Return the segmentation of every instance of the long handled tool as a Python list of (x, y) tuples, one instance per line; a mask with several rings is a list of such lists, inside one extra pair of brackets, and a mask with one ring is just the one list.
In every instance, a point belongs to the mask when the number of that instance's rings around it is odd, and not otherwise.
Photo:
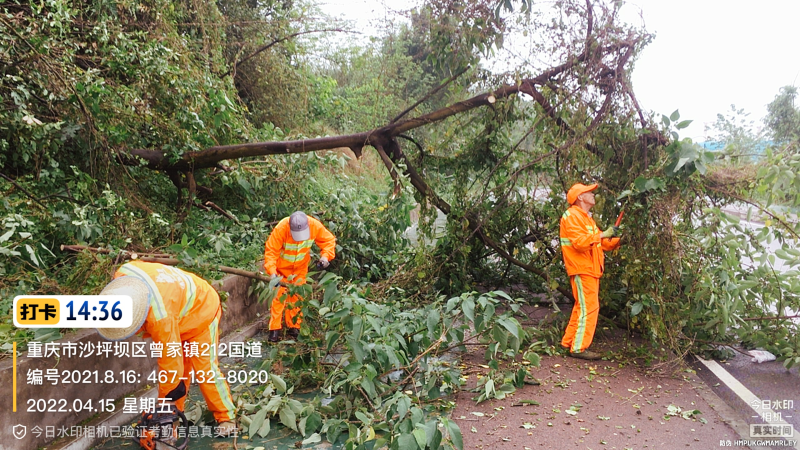
[(624, 214), (624, 210), (621, 210), (619, 215), (617, 219), (616, 218), (615, 226), (617, 226), (617, 228), (620, 224)]

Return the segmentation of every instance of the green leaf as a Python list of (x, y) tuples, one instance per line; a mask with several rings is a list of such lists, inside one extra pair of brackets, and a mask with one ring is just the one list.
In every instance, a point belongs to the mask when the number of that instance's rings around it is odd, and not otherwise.
[(287, 403), (294, 413), (297, 415), (301, 413), (303, 409), (303, 404), (299, 401), (295, 399), (288, 399)]
[(328, 303), (338, 292), (338, 288), (336, 284), (332, 283), (325, 286), (324, 296), (323, 297), (323, 301), (324, 303)]
[(618, 201), (631, 195), (633, 191), (629, 190), (623, 190), (616, 198), (617, 202)]
[(377, 394), (375, 390), (374, 384), (371, 380), (364, 378), (361, 382), (360, 384), (361, 386), (371, 398), (376, 398)]
[(327, 347), (326, 351), (330, 352), (333, 346), (339, 338), (341, 336), (338, 332), (328, 331), (326, 339), (327, 343)]
[(497, 392), (501, 392), (507, 394), (515, 392), (516, 388), (510, 383), (504, 383), (504, 384), (500, 386), (497, 390)]
[(418, 448), (417, 441), (413, 435), (409, 434), (401, 434), (398, 438), (398, 448), (405, 450), (415, 450)]
[(412, 408), (411, 409), (411, 422), (414, 426), (415, 425), (422, 422), (424, 418), (424, 413), (420, 408), (414, 407)]
[(25, 243), (25, 247), (28, 252), (31, 260), (38, 268), (40, 265), (37, 258), (33, 248), (29, 245)]
[(690, 159), (686, 157), (682, 157), (677, 160), (677, 161), (674, 168), (672, 168), (672, 172), (676, 172), (682, 168)]
[(490, 303), (487, 303), (484, 309), (484, 320), (487, 322), (491, 321), (495, 313), (495, 308), (494, 304)]
[(271, 374), (269, 375), (270, 379), (276, 387), (277, 391), (282, 394), (286, 392), (287, 386), (284, 380), (279, 376), (275, 374)]
[(271, 397), (264, 409), (272, 413), (277, 412), (277, 411), (280, 406), (282, 401), (282, 397), (280, 395), (276, 395), (272, 397)]
[(320, 428), (322, 424), (322, 416), (317, 412), (313, 412), (315, 413), (310, 414), (307, 419), (305, 429), (306, 427), (306, 433), (311, 432), (317, 432)]
[(462, 310), (464, 314), (470, 321), (474, 321), (475, 316), (474, 315), (475, 304), (473, 298), (467, 298), (462, 304)]
[(677, 124), (676, 127), (678, 129), (683, 129), (689, 126), (693, 121), (694, 120), (684, 120)]
[(435, 309), (430, 311), (427, 318), (427, 324), (428, 330), (431, 336), (435, 335), (437, 325), (439, 324), (440, 314), (438, 310)]
[(499, 323), (505, 327), (513, 336), (519, 339), (519, 328), (517, 324), (511, 319), (507, 318), (500, 319)]
[(412, 433), (415, 439), (418, 446), (423, 449), (426, 447), (427, 443), (427, 437), (426, 432), (424, 429), (420, 428), (416, 428)]
[(371, 423), (371, 421), (369, 417), (361, 411), (356, 411), (355, 413), (356, 419), (357, 417), (361, 423), (362, 421), (362, 424), (367, 424)]
[(328, 421), (330, 424), (327, 429), (326, 435), (329, 442), (335, 445), (339, 437), (346, 428), (341, 421), (336, 419), (333, 419)]
[(540, 355), (534, 352), (527, 352), (524, 357), (524, 358), (530, 362), (533, 366), (538, 367), (540, 366)]
[(484, 386), (484, 388), (485, 394), (487, 398), (492, 398), (495, 392), (495, 385), (494, 381), (490, 377), (486, 382)]
[(411, 405), (411, 401), (410, 398), (404, 395), (405, 396), (400, 397), (397, 403), (398, 412), (399, 420), (402, 420), (406, 415)]
[(346, 339), (352, 350), (356, 360), (362, 361), (366, 358), (366, 354), (360, 342), (351, 336)]
[(675, 110), (670, 116), (670, 120), (673, 122), (677, 121), (680, 117), (679, 110)]
[(263, 424), (267, 414), (267, 410), (262, 408), (254, 415), (250, 424), (248, 428), (248, 432), (250, 436), (254, 436), (260, 429)]
[(259, 429), (257, 433), (261, 438), (266, 437), (269, 433), (271, 429), (271, 424), (270, 419), (265, 419), (264, 423), (263, 424)]
[(440, 430), (437, 428), (433, 434), (429, 447), (431, 449), (439, 449), (443, 436)]
[(642, 302), (637, 302), (632, 305), (631, 310), (631, 316), (634, 317), (639, 314), (642, 310), (644, 306)]
[(297, 426), (296, 420), (296, 416), (294, 412), (287, 404), (281, 410), (279, 414), (280, 422), (287, 427), (295, 431), (298, 431)]
[(62, 335), (59, 328), (38, 328), (34, 333), (34, 340), (44, 343), (45, 342), (51, 342), (60, 339)]
[(306, 445), (321, 442), (322, 439), (319, 433), (313, 433), (312, 435), (305, 439), (301, 442), (301, 445)]
[(729, 221), (734, 224), (736, 224), (740, 223), (741, 219), (736, 215), (725, 213), (724, 214), (725, 218)]
[(462, 435), (458, 426), (456, 423), (445, 418), (441, 418), (449, 434), (451, 440), (455, 448), (459, 450), (463, 450), (463, 440)]

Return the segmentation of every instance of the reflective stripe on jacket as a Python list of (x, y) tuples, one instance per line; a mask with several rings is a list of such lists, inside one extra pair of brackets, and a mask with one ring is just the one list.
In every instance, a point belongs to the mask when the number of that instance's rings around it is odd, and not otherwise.
[(619, 245), (619, 238), (601, 239), (601, 233), (592, 217), (581, 208), (573, 205), (563, 214), (560, 223), (560, 237), (562, 254), (567, 272), (569, 276), (580, 275), (587, 275), (598, 278), (602, 275), (604, 268), (604, 251), (616, 249)]
[(310, 236), (308, 240), (299, 242), (295, 241), (292, 237), (288, 217), (281, 220), (271, 233), (265, 244), (264, 261), (264, 269), (267, 274), (277, 273), (283, 276), (294, 275), (303, 280), (308, 271), (308, 264), (310, 260), (310, 248), (315, 242), (320, 248), (321, 252), (320, 256), (325, 257), (331, 262), (335, 256), (336, 238), (318, 219), (308, 216)]
[[(125, 276), (135, 276), (146, 283), (150, 291), (150, 309), (141, 329), (144, 333), (143, 337), (152, 337), (153, 341), (163, 344), (162, 357), (158, 358), (159, 370), (175, 371), (176, 377), (170, 376), (167, 383), (159, 383), (159, 394), (166, 394), (177, 386), (179, 377), (184, 373), (182, 349), (182, 343), (190, 340), (206, 331), (220, 310), (220, 302), (218, 294), (210, 284), (198, 276), (174, 267), (161, 264), (138, 261), (131, 261), (121, 266), (114, 274), (114, 278)], [(180, 353), (174, 354), (169, 347), (181, 349)]]

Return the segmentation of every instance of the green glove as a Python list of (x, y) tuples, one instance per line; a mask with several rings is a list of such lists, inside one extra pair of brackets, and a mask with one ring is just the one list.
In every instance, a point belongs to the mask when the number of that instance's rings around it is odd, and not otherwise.
[(607, 229), (601, 233), (601, 238), (611, 238), (617, 236), (619, 233), (619, 228), (616, 226), (612, 226)]

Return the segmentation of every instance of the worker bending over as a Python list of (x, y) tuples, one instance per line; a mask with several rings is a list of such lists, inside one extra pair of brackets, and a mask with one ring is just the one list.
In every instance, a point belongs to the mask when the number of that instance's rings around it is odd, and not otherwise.
[[(133, 324), (127, 328), (98, 328), (98, 334), (111, 341), (125, 340), (140, 331), (144, 337), (151, 337), (153, 342), (162, 344), (162, 356), (158, 358), (159, 380), (166, 379), (158, 385), (158, 396), (183, 412), (190, 379), (205, 380), (199, 384), (201, 392), (218, 425), (218, 434), (226, 437), (237, 431), (235, 424), (235, 408), (226, 379), (220, 372), (216, 349), (219, 343), (219, 325), (222, 311), (218, 294), (210, 284), (194, 274), (163, 264), (134, 261), (122, 265), (114, 274), (114, 280), (101, 291), (100, 295), (129, 295), (133, 300)], [(198, 347), (210, 349), (197, 355), (183, 356), (183, 349), (186, 342), (196, 343)], [(168, 352), (168, 347), (181, 349), (178, 353)]]

